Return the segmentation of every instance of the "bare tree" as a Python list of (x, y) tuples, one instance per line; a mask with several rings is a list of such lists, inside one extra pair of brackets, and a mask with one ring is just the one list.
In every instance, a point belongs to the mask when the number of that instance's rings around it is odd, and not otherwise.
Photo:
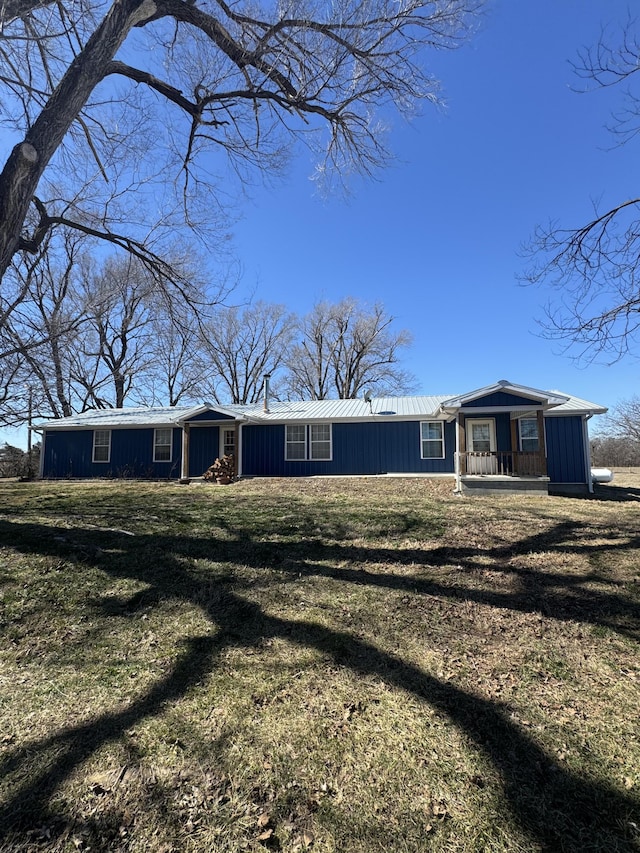
[(640, 465), (640, 397), (634, 396), (627, 399), (620, 400), (612, 410), (603, 418), (599, 419), (598, 432), (591, 442), (592, 460), (594, 465), (624, 467)]
[[(0, 421), (11, 425), (26, 420), (28, 399), (34, 417), (62, 417), (91, 408), (122, 407), (125, 402), (175, 404), (193, 389), (193, 365), (203, 366), (198, 343), (199, 323), (192, 306), (205, 300), (205, 295), (194, 269), (184, 269), (180, 258), (170, 260), (183, 279), (191, 278), (194, 282), (178, 291), (170, 284), (165, 285), (137, 259), (123, 254), (107, 258), (97, 266), (87, 239), (73, 231), (48, 235), (39, 254), (27, 268), (19, 264), (15, 272), (25, 298), (10, 313), (0, 331)], [(209, 286), (208, 299), (215, 298), (215, 290)]]
[(83, 338), (78, 364), (84, 364), (85, 368), (74, 376), (75, 381), (83, 387), (92, 406), (99, 408), (111, 407), (122, 408), (136, 381), (142, 378), (153, 363), (157, 289), (155, 281), (143, 264), (130, 256), (109, 258), (85, 286), (85, 295), (88, 317), (88, 329)]
[(392, 327), (394, 320), (379, 303), (369, 308), (351, 297), (337, 303), (319, 302), (300, 323), (300, 341), (288, 352), (286, 381), (289, 397), (324, 399), (331, 397), (354, 398), (366, 388), (380, 395), (387, 393), (403, 394), (411, 391), (415, 385), (415, 379), (399, 365), (402, 352), (411, 345), (412, 335), (406, 330), (395, 331)]
[(34, 471), (37, 471), (38, 467), (40, 448), (39, 444), (33, 447), (30, 454), (5, 442), (0, 448), (0, 478), (5, 477), (11, 477), (32, 478)]
[(203, 328), (196, 318), (184, 311), (179, 317), (174, 311), (171, 315), (164, 314), (155, 318), (152, 323), (148, 351), (149, 358), (144, 374), (138, 376), (132, 391), (132, 399), (143, 405), (163, 405), (174, 406), (186, 402), (199, 402), (208, 397), (216, 398), (212, 391), (216, 386), (216, 373), (207, 359), (202, 341)]
[(204, 331), (203, 352), (216, 378), (214, 386), (209, 388), (209, 393), (217, 402), (224, 403), (246, 404), (255, 402), (260, 398), (264, 374), (275, 374), (283, 362), (291, 344), (296, 318), (286, 310), (285, 306), (259, 301), (244, 308), (233, 307), (220, 309)]
[(19, 282), (19, 289), (23, 295), (21, 301), (7, 313), (0, 328), (0, 370), (9, 377), (7, 399), (0, 419), (6, 423), (18, 423), (26, 420), (28, 407), (35, 415), (61, 417), (71, 415), (76, 405), (70, 378), (70, 359), (83, 326), (83, 307), (80, 302), (80, 283), (86, 241), (77, 235), (65, 233), (62, 240), (55, 241), (48, 234), (39, 253), (28, 265), (17, 265), (12, 271)]
[(640, 444), (640, 397), (635, 396), (619, 401), (615, 407), (600, 421), (600, 432), (606, 435), (630, 439)]
[(591, 440), (591, 458), (593, 467), (635, 467), (640, 466), (640, 442), (636, 441), (629, 437), (618, 437), (611, 435), (598, 435)]
[[(577, 227), (563, 227), (555, 224), (538, 228), (528, 248), (533, 263), (523, 278), (533, 283), (542, 283), (556, 289), (560, 295), (547, 308), (544, 327), (546, 336), (565, 341), (578, 357), (588, 360), (599, 358), (615, 361), (635, 349), (640, 331), (640, 197), (630, 197), (605, 210), (595, 207), (587, 222)], [(583, 51), (574, 65), (575, 73), (590, 87), (604, 88), (627, 86), (623, 109), (614, 114), (609, 128), (618, 146), (635, 141), (640, 132), (640, 95), (635, 89), (640, 81), (640, 41), (636, 35), (637, 23), (629, 20), (612, 47), (604, 33), (593, 49)]]
[[(483, 0), (371, 0), (365, 3), (349, 0), (313, 5), (297, 0), (261, 6), (254, 3), (228, 4), (222, 0), (77, 0), (68, 4), (50, 0), (5, 0), (0, 6), (0, 84), (5, 113), (17, 140), (0, 175), (0, 279), (17, 253), (37, 251), (47, 231), (62, 224), (110, 241), (168, 275), (158, 235), (182, 224), (203, 226), (219, 202), (211, 176), (224, 154), (242, 177), (248, 169), (278, 167), (290, 143), (301, 138), (322, 152), (320, 172), (337, 165), (337, 175), (354, 168), (367, 173), (387, 159), (375, 110), (392, 106), (407, 114), (418, 100), (438, 101), (438, 84), (423, 66), (427, 49), (456, 48), (467, 35)], [(149, 233), (148, 201), (163, 202), (162, 229)]]

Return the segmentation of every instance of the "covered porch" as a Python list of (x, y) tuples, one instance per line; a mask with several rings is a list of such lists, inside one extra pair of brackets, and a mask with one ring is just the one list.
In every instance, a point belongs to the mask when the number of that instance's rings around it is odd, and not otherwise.
[(525, 492), (548, 494), (547, 460), (545, 450), (543, 409), (524, 412), (518, 411), (480, 413), (459, 411), (456, 415), (457, 428), (456, 473), (459, 492), (471, 494)]
[(549, 480), (546, 447), (544, 412), (558, 402), (555, 397), (501, 382), (497, 385), (447, 402), (445, 409), (456, 425), (455, 471), (458, 491), (462, 493), (483, 494), (488, 492), (515, 493), (528, 492), (548, 494)]

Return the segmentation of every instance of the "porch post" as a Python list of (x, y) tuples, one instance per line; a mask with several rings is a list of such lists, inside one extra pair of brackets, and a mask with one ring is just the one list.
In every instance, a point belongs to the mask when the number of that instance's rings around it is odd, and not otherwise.
[(456, 482), (455, 486), (454, 493), (460, 493), (461, 489), (460, 476), (460, 468), (459, 445), (459, 439), (457, 418), (456, 414), (455, 437), (454, 468)]
[(466, 439), (464, 423), (464, 417), (459, 411), (456, 416), (456, 435), (457, 457), (457, 471), (458, 487), (460, 487), (460, 478), (461, 474), (466, 472), (466, 467), (463, 472), (464, 467), (463, 462), (464, 457), (463, 455), (466, 451)]
[(510, 426), (511, 436), (512, 466), (512, 471), (513, 475), (518, 475), (518, 454), (519, 448), (518, 443), (517, 420), (511, 417)]
[(537, 413), (537, 427), (538, 433), (539, 451), (541, 462), (541, 476), (547, 476), (547, 464), (546, 447), (544, 421), (544, 414), (542, 409), (539, 409)]
[(180, 480), (185, 483), (189, 482), (189, 450), (190, 424), (184, 423), (182, 429), (182, 446), (181, 469), (181, 476)]
[(234, 455), (234, 478), (237, 478), (239, 474), (239, 427), (237, 421), (234, 421)]

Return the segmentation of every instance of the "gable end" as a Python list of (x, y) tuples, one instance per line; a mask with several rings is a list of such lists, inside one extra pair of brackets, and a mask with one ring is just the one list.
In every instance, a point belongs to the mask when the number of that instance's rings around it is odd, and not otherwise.
[(535, 408), (541, 406), (541, 401), (521, 396), (505, 391), (496, 391), (486, 395), (464, 402), (463, 409), (472, 408), (503, 407), (509, 408), (526, 406), (524, 407)]

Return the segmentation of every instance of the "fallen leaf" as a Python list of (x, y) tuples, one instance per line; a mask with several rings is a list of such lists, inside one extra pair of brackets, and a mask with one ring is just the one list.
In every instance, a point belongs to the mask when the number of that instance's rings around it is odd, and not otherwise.
[(259, 833), (257, 841), (265, 841), (269, 839), (270, 839), (273, 834), (273, 830), (272, 828), (268, 828), (260, 834)]
[(434, 816), (440, 820), (444, 820), (448, 815), (448, 809), (446, 805), (442, 802), (432, 802), (431, 805), (431, 812)]

